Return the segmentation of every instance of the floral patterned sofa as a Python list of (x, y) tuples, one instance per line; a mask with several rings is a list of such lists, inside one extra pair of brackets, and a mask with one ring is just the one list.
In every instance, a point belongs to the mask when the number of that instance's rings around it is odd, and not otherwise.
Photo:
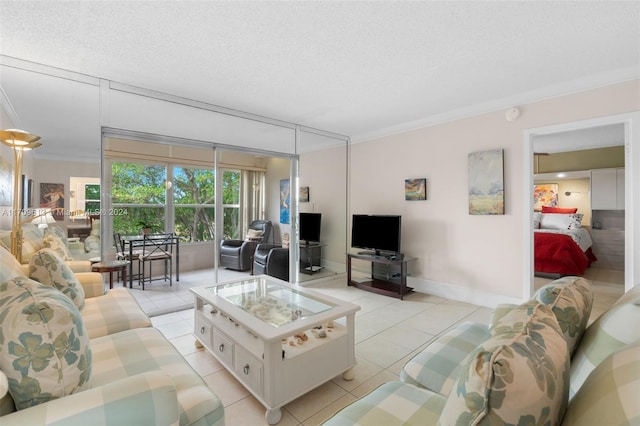
[(401, 381), (385, 383), (369, 394), (344, 408), (328, 420), (324, 425), (469, 425), (539, 424), (552, 425), (636, 425), (640, 424), (640, 336), (640, 285), (623, 295), (611, 308), (587, 327), (593, 301), (593, 296), (590, 283), (582, 277), (563, 277), (543, 287), (527, 302), (519, 306), (501, 306), (494, 310), (489, 327), (476, 323), (464, 323), (439, 337), (406, 364), (401, 374)]
[(152, 327), (149, 319), (126, 288), (111, 289), (105, 294), (101, 275), (97, 273), (73, 273), (63, 260), (52, 249), (42, 249), (32, 256), (28, 265), (22, 265), (5, 249), (0, 247), (0, 422), (3, 426), (41, 424), (220, 425), (224, 424), (224, 409), (219, 399), (164, 336)]

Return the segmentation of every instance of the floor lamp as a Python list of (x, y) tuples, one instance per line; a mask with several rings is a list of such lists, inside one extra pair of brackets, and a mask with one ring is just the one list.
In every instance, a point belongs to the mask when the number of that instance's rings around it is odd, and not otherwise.
[(22, 262), (22, 232), (20, 218), (22, 193), (20, 186), (22, 173), (23, 153), (26, 150), (30, 150), (43, 145), (37, 141), (40, 140), (40, 136), (30, 134), (22, 130), (14, 129), (0, 130), (0, 141), (11, 148), (14, 153), (14, 186), (12, 218), (11, 243), (11, 252), (21, 264)]

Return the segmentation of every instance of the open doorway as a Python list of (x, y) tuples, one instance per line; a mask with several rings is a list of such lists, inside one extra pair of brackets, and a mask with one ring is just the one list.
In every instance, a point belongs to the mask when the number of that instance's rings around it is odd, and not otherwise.
[[(625, 157), (624, 162), (624, 196), (625, 200), (624, 213), (624, 254), (625, 258), (624, 267), (624, 275), (625, 291), (632, 287), (637, 272), (634, 267), (634, 254), (633, 247), (638, 245), (638, 236), (634, 234), (634, 229), (638, 229), (639, 218), (633, 216), (634, 209), (637, 209), (638, 200), (633, 198), (633, 178), (637, 176), (639, 165), (638, 155), (632, 148), (638, 145), (638, 130), (631, 124), (638, 123), (639, 114), (633, 113), (582, 121), (533, 129), (525, 131), (524, 173), (525, 211), (525, 240), (526, 248), (524, 297), (529, 297), (535, 289), (534, 266), (534, 233), (532, 225), (534, 221), (534, 199), (531, 195), (534, 187), (534, 172), (536, 172), (536, 154), (545, 154), (550, 148), (542, 143), (537, 143), (561, 134), (568, 135), (573, 132), (582, 133), (610, 126), (617, 127), (622, 130)], [(579, 146), (571, 148), (555, 146), (559, 150), (578, 150)], [(558, 145), (558, 139), (553, 144)], [(567, 145), (571, 139), (567, 138)]]

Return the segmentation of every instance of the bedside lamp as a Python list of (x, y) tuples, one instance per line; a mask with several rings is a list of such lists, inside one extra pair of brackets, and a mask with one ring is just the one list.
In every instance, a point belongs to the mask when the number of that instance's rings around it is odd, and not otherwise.
[(20, 180), (22, 175), (23, 152), (43, 145), (37, 141), (41, 140), (40, 136), (30, 134), (22, 130), (16, 129), (0, 130), (0, 140), (3, 144), (12, 148), (14, 155), (14, 186), (12, 219), (11, 242), (11, 252), (21, 264), (22, 262), (22, 234), (20, 218), (21, 202)]

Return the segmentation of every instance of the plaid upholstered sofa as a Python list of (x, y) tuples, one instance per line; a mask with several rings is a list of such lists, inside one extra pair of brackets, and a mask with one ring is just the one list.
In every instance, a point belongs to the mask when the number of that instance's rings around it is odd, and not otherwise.
[(564, 277), (544, 286), (527, 302), (519, 306), (501, 306), (494, 310), (489, 326), (475, 323), (464, 323), (439, 337), (403, 367), (400, 381), (388, 382), (341, 410), (328, 420), (324, 425), (494, 425), (517, 424), (572, 425), (640, 425), (640, 309), (640, 285), (623, 295), (611, 308), (591, 324), (587, 325), (593, 302), (592, 286), (586, 279), (578, 277)]
[(152, 326), (149, 319), (126, 288), (111, 289), (105, 294), (101, 275), (97, 273), (73, 273), (52, 249), (39, 250), (26, 265), (20, 265), (8, 251), (0, 247), (0, 396), (7, 394), (0, 399), (0, 425), (80, 424), (85, 425), (224, 425), (224, 411), (222, 403), (168, 340)]
[[(43, 248), (50, 248), (54, 250), (62, 257), (73, 272), (91, 272), (91, 263), (89, 259), (100, 255), (99, 244), (99, 238), (96, 249), (95, 236), (86, 244), (93, 250), (90, 252), (85, 251), (85, 243), (79, 243), (81, 247), (76, 247), (77, 243), (70, 243), (67, 238), (66, 229), (60, 226), (51, 226), (43, 230), (31, 223), (26, 223), (22, 225), (23, 238), (22, 245), (22, 263), (27, 265), (33, 255)], [(0, 245), (8, 249), (11, 245), (10, 231), (4, 230), (0, 232)]]

